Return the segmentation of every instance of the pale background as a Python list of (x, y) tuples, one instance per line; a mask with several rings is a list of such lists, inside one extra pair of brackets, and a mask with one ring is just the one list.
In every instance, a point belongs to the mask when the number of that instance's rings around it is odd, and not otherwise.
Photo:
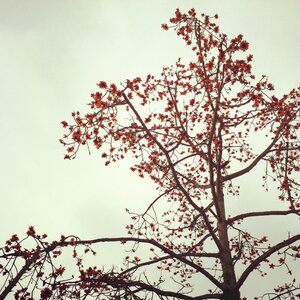
[[(149, 1), (135, 0), (86, 0), (54, 0), (50, 1), (32, 0), (0, 0), (0, 93), (1, 101), (0, 134), (1, 142), (0, 197), (1, 201), (0, 238), (1, 245), (13, 233), (25, 233), (28, 225), (34, 225), (40, 233), (47, 232), (53, 239), (62, 234), (75, 234), (83, 238), (123, 235), (124, 227), (128, 220), (124, 207), (140, 212), (156, 194), (151, 182), (135, 177), (128, 169), (128, 161), (105, 168), (96, 150), (90, 156), (83, 150), (75, 161), (63, 161), (64, 148), (57, 142), (64, 132), (58, 122), (70, 119), (70, 112), (75, 110), (88, 111), (87, 104), (90, 100), (89, 94), (97, 90), (96, 83), (102, 80), (118, 83), (128, 78), (147, 75), (148, 73), (159, 74), (162, 67), (174, 63), (178, 56), (185, 56), (188, 52), (182, 40), (172, 31), (166, 32), (159, 27), (173, 15), (177, 7), (185, 11), (193, 7), (200, 13), (219, 14), (221, 30), (233, 37), (241, 32), (250, 43), (250, 50), (254, 55), (254, 74), (266, 74), (274, 84), (279, 96), (299, 84), (300, 66), (299, 60), (300, 42), (299, 20), (300, 1), (253, 0), (249, 1), (193, 0), (178, 1), (154, 0)], [(250, 202), (257, 204), (259, 208), (278, 207), (277, 200), (270, 194), (262, 198), (258, 197), (259, 175), (255, 173), (240, 181), (247, 184), (242, 187), (243, 204), (237, 200), (233, 211), (242, 211), (243, 206)], [(259, 232), (263, 232), (269, 226), (275, 234), (290, 232), (296, 234), (299, 220), (295, 217), (290, 224), (282, 223), (283, 219), (277, 219), (271, 224), (254, 222)], [(256, 280), (245, 286), (244, 295), (251, 296), (257, 290), (273, 283), (282, 275), (267, 278), (263, 284)], [(99, 258), (99, 264), (112, 261), (114, 247)]]

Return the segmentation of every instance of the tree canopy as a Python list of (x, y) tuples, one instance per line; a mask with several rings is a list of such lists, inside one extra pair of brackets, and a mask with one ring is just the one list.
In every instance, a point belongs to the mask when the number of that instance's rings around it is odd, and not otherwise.
[[(274, 242), (269, 241), (268, 234), (261, 236), (247, 230), (242, 224), (250, 218), (256, 218), (258, 222), (267, 217), (299, 218), (300, 212), (298, 173), (300, 167), (299, 118), (300, 86), (281, 96), (275, 94), (273, 85), (265, 75), (257, 79), (252, 72), (252, 55), (248, 53), (249, 44), (241, 34), (232, 38), (221, 32), (216, 22), (218, 15), (211, 17), (203, 14), (198, 18), (194, 8), (183, 14), (178, 8), (168, 24), (161, 25), (164, 30), (174, 30), (185, 42), (193, 58), (190, 62), (180, 57), (174, 65), (163, 68), (160, 76), (149, 75), (144, 79), (137, 77), (119, 84), (100, 81), (98, 91), (91, 94), (90, 113), (72, 112), (72, 121), (61, 122), (67, 133), (60, 141), (66, 148), (65, 159), (74, 159), (81, 147), (97, 148), (106, 165), (131, 156), (137, 161), (131, 168), (132, 172), (143, 178), (148, 177), (157, 185), (158, 195), (152, 202), (147, 204), (143, 212), (128, 212), (132, 220), (125, 236), (83, 240), (75, 236), (62, 236), (57, 241), (47, 242), (46, 235), (37, 234), (33, 225), (29, 228), (24, 240), (14, 233), (2, 249), (0, 271), (5, 279), (0, 296), (2, 300), (13, 291), (16, 299), (33, 299), (38, 292), (41, 299), (84, 299), (93, 297), (97, 299), (247, 299), (247, 295), (241, 295), (240, 290), (253, 272), (266, 276), (277, 268), (285, 268), (292, 279), (264, 295), (257, 295), (257, 299), (299, 299), (300, 287), (292, 271), (300, 255), (300, 234), (285, 236)], [(233, 215), (226, 210), (230, 197), (240, 197), (236, 179), (249, 173), (263, 164), (265, 167), (260, 179), (266, 190), (270, 181), (276, 184), (279, 197), (273, 201), (282, 201), (287, 207), (283, 210), (255, 210)], [(103, 243), (122, 244), (130, 249), (120, 267), (104, 268), (99, 260), (95, 266), (86, 266), (83, 256), (93, 252), (94, 245)], [(70, 248), (78, 269), (76, 274), (69, 275), (67, 267), (57, 262), (65, 248)], [(257, 148), (256, 137), (259, 133), (263, 135), (265, 144)], [(28, 240), (34, 240), (33, 248), (26, 247)]]

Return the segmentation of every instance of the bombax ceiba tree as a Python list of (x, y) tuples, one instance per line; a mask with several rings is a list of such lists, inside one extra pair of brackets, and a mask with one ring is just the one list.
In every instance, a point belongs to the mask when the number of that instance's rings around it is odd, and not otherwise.
[[(293, 272), (293, 267), (299, 267), (300, 236), (298, 232), (269, 240), (267, 230), (264, 236), (245, 230), (247, 221), (254, 218), (259, 222), (266, 218), (284, 218), (298, 221), (300, 213), (299, 190), (296, 174), (299, 170), (300, 154), (300, 145), (297, 133), (299, 126), (299, 87), (282, 96), (275, 95), (273, 86), (265, 75), (257, 80), (252, 73), (252, 55), (247, 54), (249, 45), (242, 35), (231, 38), (221, 32), (215, 22), (218, 16), (211, 17), (202, 14), (198, 19), (194, 8), (184, 14), (177, 9), (169, 24), (161, 25), (164, 30), (173, 29), (185, 42), (194, 60), (185, 64), (181, 58), (172, 66), (163, 68), (159, 77), (150, 74), (144, 79), (137, 77), (118, 85), (99, 81), (99, 90), (91, 95), (90, 112), (84, 115), (77, 112), (72, 113), (73, 122), (61, 122), (67, 133), (60, 141), (66, 148), (66, 160), (75, 158), (80, 148), (93, 146), (98, 149), (106, 165), (127, 157), (134, 158), (136, 162), (130, 169), (141, 177), (150, 178), (157, 186), (159, 193), (156, 199), (146, 204), (143, 212), (129, 212), (132, 221), (127, 227), (127, 233), (121, 237), (109, 237), (92, 240), (83, 240), (75, 236), (61, 236), (57, 241), (47, 242), (46, 235), (38, 235), (32, 225), (23, 240), (14, 233), (1, 250), (1, 274), (5, 280), (1, 292), (1, 300), (12, 292), (16, 299), (113, 299), (219, 299), (230, 300), (247, 299), (247, 295), (241, 295), (242, 287), (251, 276), (269, 275), (271, 282), (273, 269), (282, 268), (282, 273), (288, 274), (283, 283), (262, 295), (258, 295), (256, 299), (299, 299), (300, 288)], [(238, 179), (257, 168), (262, 171), (261, 177), (262, 183), (266, 190), (269, 180), (275, 183), (278, 195), (271, 201), (281, 201), (285, 208), (281, 210), (261, 210), (259, 206), (254, 210), (234, 215), (225, 209), (232, 207), (232, 198), (239, 197)], [(123, 264), (118, 267), (102, 266), (106, 263), (98, 258), (94, 266), (86, 266), (83, 258), (101, 243), (112, 243), (113, 247), (126, 247)], [(70, 248), (77, 267), (71, 276), (60, 258), (65, 248)], [(258, 148), (255, 139), (260, 133), (263, 137)], [(25, 247), (30, 239), (32, 247)]]

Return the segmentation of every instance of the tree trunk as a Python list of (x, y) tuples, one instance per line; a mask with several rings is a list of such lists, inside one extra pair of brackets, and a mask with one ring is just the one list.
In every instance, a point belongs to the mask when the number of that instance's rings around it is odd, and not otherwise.
[(240, 292), (236, 290), (227, 290), (229, 291), (224, 291), (223, 297), (222, 300), (240, 300)]
[(228, 229), (226, 219), (225, 206), (224, 201), (223, 188), (221, 187), (218, 191), (217, 201), (218, 205), (219, 212), (218, 221), (218, 233), (220, 242), (222, 249), (220, 258), (222, 267), (223, 275), (224, 291), (223, 289), (224, 295), (224, 300), (240, 300), (240, 294), (238, 290), (236, 290), (236, 276), (232, 256), (231, 254), (228, 233)]
[(223, 274), (223, 282), (225, 286), (225, 289), (223, 290), (224, 294), (224, 300), (238, 300), (240, 299), (239, 292), (235, 290), (236, 286), (236, 277), (232, 258), (229, 243), (228, 235), (227, 230), (227, 226), (226, 222), (221, 221), (218, 225), (219, 237), (221, 245), (222, 245), (221, 262)]

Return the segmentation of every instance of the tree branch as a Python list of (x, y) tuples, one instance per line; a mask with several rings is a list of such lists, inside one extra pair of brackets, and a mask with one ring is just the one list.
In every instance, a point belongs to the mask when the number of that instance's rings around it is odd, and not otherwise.
[(189, 194), (180, 182), (173, 164), (169, 154), (168, 152), (163, 146), (153, 135), (148, 128), (135, 108), (129, 100), (125, 93), (123, 93), (123, 96), (126, 102), (136, 116), (138, 120), (145, 130), (147, 134), (151, 139), (154, 143), (156, 143), (159, 148), (164, 154), (167, 160), (169, 166), (171, 170), (176, 184), (183, 194), (187, 200), (192, 206), (194, 208), (202, 215), (208, 229), (211, 234), (212, 237), (219, 250), (223, 249), (222, 248), (220, 242), (215, 234), (215, 233), (205, 213), (201, 207), (200, 207), (194, 202)]
[[(194, 296), (190, 296), (177, 292), (161, 290), (161, 289), (154, 286), (141, 281), (129, 281), (127, 282), (121, 279), (117, 278), (112, 278), (106, 277), (99, 280), (102, 282), (104, 282), (113, 287), (119, 290), (123, 287), (138, 287), (144, 290), (155, 293), (157, 295), (163, 297), (173, 297), (173, 299), (193, 300), (212, 299), (221, 299), (222, 295), (220, 294), (210, 294), (198, 296), (192, 297)], [(98, 281), (97, 278), (96, 281)]]
[(284, 247), (288, 246), (298, 240), (300, 240), (300, 234), (298, 234), (272, 247), (267, 251), (260, 256), (251, 263), (242, 274), (239, 279), (237, 283), (237, 288), (239, 289), (243, 284), (252, 271), (262, 262), (270, 256), (275, 252), (279, 250)]
[(266, 216), (277, 215), (284, 215), (295, 214), (300, 215), (300, 209), (296, 210), (292, 210), (278, 211), (270, 211), (252, 212), (246, 213), (238, 215), (227, 220), (227, 224), (231, 224), (236, 221), (250, 217)]
[(11, 281), (10, 280), (8, 285), (0, 295), (0, 300), (5, 299), (8, 294), (10, 293), (20, 280), (22, 277), (35, 261), (39, 258), (40, 252), (36, 252), (32, 257), (27, 260), (25, 264), (12, 280)]
[(271, 148), (275, 145), (278, 140), (279, 139), (282, 127), (280, 125), (275, 136), (273, 140), (267, 148), (259, 155), (254, 159), (252, 163), (243, 169), (234, 173), (228, 175), (223, 178), (223, 181), (226, 181), (231, 180), (237, 177), (239, 177), (249, 172), (257, 165), (259, 161), (265, 157), (271, 150)]

